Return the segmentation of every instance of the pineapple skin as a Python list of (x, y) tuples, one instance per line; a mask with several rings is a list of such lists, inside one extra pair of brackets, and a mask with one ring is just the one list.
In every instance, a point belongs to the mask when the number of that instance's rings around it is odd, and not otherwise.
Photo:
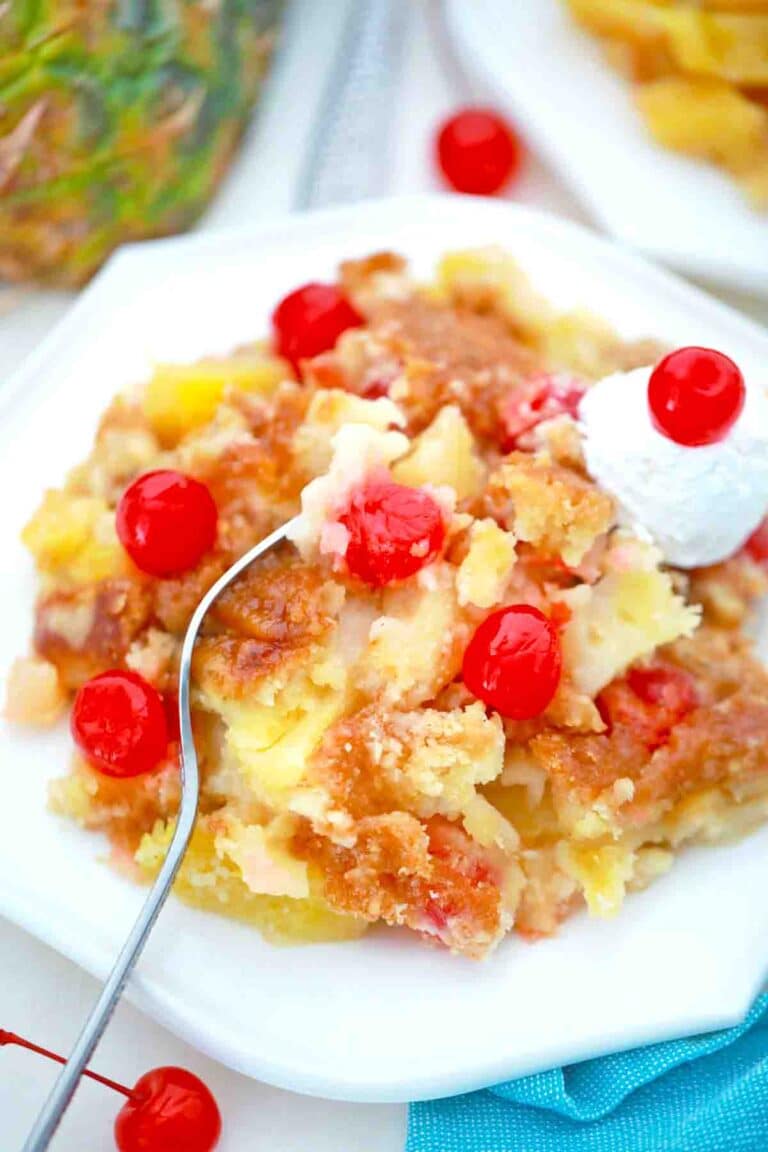
[(119, 243), (182, 231), (199, 217), (226, 171), (266, 73), (284, 0), (12, 0), (0, 8), (0, 278), (75, 286), (87, 280)]

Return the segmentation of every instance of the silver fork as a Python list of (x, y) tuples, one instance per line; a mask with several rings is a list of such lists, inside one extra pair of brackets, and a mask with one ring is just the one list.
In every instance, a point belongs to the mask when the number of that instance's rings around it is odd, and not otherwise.
[(181, 744), (181, 802), (174, 834), (162, 867), (150, 891), (95, 1004), (24, 1145), (22, 1152), (43, 1152), (47, 1149), (76, 1090), (81, 1077), (104, 1032), (169, 893), (189, 843), (196, 820), (199, 798), (199, 770), (191, 723), (190, 702), (190, 680), (193, 649), (203, 620), (214, 601), (253, 562), (287, 538), (295, 520), (291, 520), (277, 529), (247, 552), (220, 577), (198, 604), (187, 629), (182, 648), (179, 672), (179, 713)]

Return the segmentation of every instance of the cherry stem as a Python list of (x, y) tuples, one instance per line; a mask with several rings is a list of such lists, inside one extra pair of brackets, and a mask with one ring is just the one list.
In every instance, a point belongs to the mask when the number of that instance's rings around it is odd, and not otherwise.
[[(8, 1045), (15, 1045), (41, 1055), (62, 1065), (66, 1064), (66, 1058), (54, 1052), (39, 1046), (11, 1032), (0, 1029), (0, 1047)], [(115, 1081), (89, 1070), (84, 1070), (83, 1075), (106, 1086), (130, 1099), (136, 1098), (136, 1094), (130, 1089)]]

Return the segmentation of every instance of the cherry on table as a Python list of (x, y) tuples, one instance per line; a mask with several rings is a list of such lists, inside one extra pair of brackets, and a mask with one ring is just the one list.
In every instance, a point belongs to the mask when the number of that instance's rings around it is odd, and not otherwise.
[(211, 1152), (217, 1145), (221, 1131), (221, 1116), (215, 1099), (205, 1084), (196, 1076), (182, 1068), (169, 1066), (154, 1069), (142, 1076), (135, 1084), (128, 1099), (119, 1112), (114, 1127), (116, 1144), (120, 1152)]
[(72, 736), (77, 747), (92, 766), (105, 775), (122, 778), (137, 776), (154, 770), (167, 753), (169, 736), (165, 705), (162, 696), (145, 680), (132, 670), (111, 670), (94, 677), (82, 685), (76, 694), (70, 722)]
[(216, 505), (206, 484), (175, 470), (155, 470), (139, 476), (125, 491), (119, 502), (116, 515), (117, 534), (125, 550), (139, 569), (150, 575), (161, 578), (176, 576), (195, 567), (215, 543), (218, 517)]
[(448, 184), (459, 192), (481, 195), (493, 195), (501, 191), (519, 171), (523, 154), (523, 147), (514, 129), (501, 115), (490, 109), (478, 107), (465, 107), (444, 121), (439, 130), (436, 141), (436, 154), (438, 166)]
[(544, 712), (556, 693), (561, 678), (562, 654), (557, 626), (533, 605), (517, 604), (494, 611), (476, 630), (465, 652), (462, 673), (464, 683), (471, 693), (505, 717), (516, 720), (532, 719)]
[(298, 370), (301, 360), (312, 358), (332, 349), (343, 332), (363, 324), (364, 318), (336, 285), (310, 282), (293, 291), (281, 300), (272, 314), (272, 324), (276, 351)]
[(691, 346), (673, 351), (661, 360), (651, 374), (648, 387), (648, 403), (653, 424), (660, 433), (678, 444), (689, 447), (710, 445), (724, 439), (740, 416), (746, 399), (745, 383), (740, 369), (727, 355), (713, 349)]
[[(215, 1099), (203, 1081), (187, 1070), (173, 1066), (163, 1066), (145, 1073), (131, 1089), (120, 1083), (88, 1069), (82, 1074), (127, 1098), (115, 1120), (114, 1133), (118, 1152), (212, 1152), (218, 1143), (221, 1131), (221, 1116)], [(67, 1062), (63, 1056), (6, 1030), (0, 1030), (0, 1046), (15, 1045), (63, 1065)]]
[(443, 512), (436, 500), (425, 490), (383, 480), (370, 481), (353, 492), (339, 520), (347, 529), (349, 536), (345, 557), (350, 574), (375, 588), (411, 577), (434, 559), (442, 549), (446, 533)]

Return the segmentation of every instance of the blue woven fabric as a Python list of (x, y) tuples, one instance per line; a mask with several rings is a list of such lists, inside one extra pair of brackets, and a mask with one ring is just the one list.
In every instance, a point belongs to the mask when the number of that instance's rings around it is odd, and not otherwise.
[(768, 1152), (768, 991), (759, 998), (742, 1024), (730, 1029), (608, 1056), (506, 1083), (489, 1090), (411, 1106), (406, 1152)]

